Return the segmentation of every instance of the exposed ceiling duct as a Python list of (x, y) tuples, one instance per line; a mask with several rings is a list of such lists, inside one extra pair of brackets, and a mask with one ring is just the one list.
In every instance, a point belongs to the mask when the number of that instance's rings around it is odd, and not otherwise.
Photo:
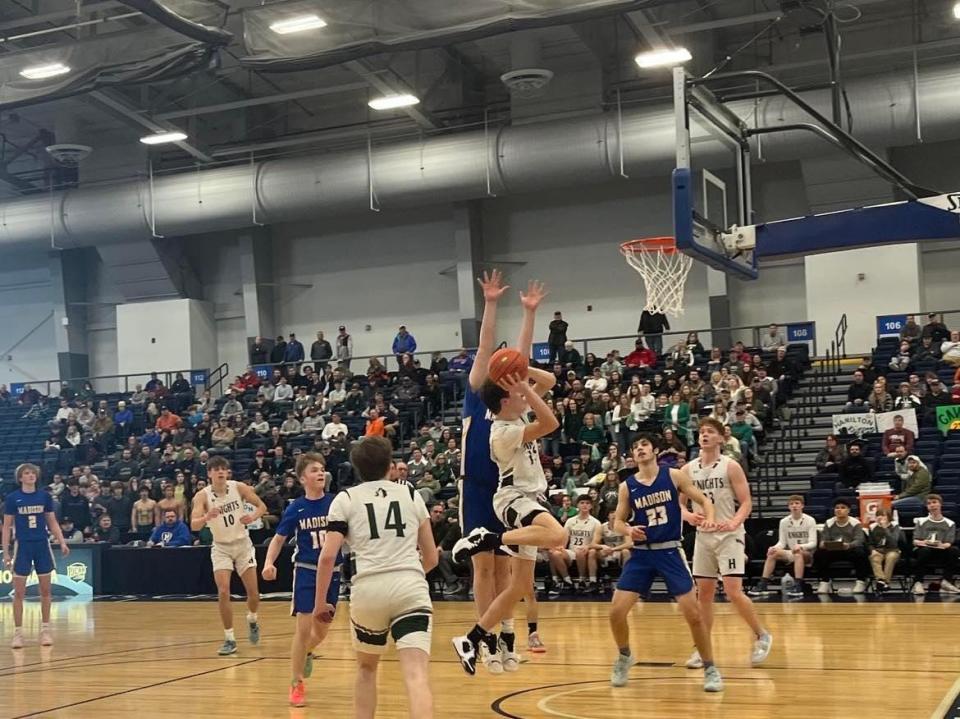
[[(318, 216), (363, 212), (373, 205), (384, 210), (611, 181), (620, 175), (617, 117), (613, 113), (507, 127), (494, 132), (473, 131), (374, 147), (369, 173), (367, 151), (360, 150), (269, 160), (252, 165), (202, 170), (154, 179), (153, 191), (145, 180), (32, 197), (0, 205), (0, 246), (65, 248), (142, 240), (151, 235), (180, 236)], [(927, 143), (960, 137), (960, 94), (956, 90), (956, 69), (948, 66), (925, 69), (915, 96), (912, 71), (858, 79), (847, 84), (857, 137), (875, 147), (915, 144), (918, 125), (914, 97), (919, 97), (923, 136)], [(674, 115), (669, 103), (623, 111), (622, 124), (624, 169), (631, 178), (665, 176), (674, 163)], [(761, 101), (729, 104), (740, 117), (766, 126), (807, 121), (798, 108), (775, 96)], [(763, 157), (774, 162), (836, 151), (811, 135), (792, 133), (764, 138)], [(806, 94), (808, 101), (825, 113), (831, 105), (828, 91)]]

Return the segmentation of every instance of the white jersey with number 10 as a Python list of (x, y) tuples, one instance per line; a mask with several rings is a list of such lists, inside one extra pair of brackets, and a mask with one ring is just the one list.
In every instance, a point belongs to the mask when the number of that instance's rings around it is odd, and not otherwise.
[(208, 507), (217, 507), (220, 511), (220, 515), (208, 522), (207, 526), (211, 531), (214, 543), (219, 544), (230, 544), (249, 537), (248, 529), (239, 519), (247, 513), (235, 480), (226, 480), (226, 493), (221, 495), (215, 494), (212, 484), (205, 487), (203, 491), (207, 494)]

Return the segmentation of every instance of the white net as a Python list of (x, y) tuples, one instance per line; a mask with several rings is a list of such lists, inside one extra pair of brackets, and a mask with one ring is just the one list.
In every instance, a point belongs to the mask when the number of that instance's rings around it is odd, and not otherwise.
[(665, 313), (676, 317), (682, 314), (685, 282), (692, 265), (692, 257), (676, 250), (673, 244), (660, 241), (648, 244), (632, 243), (622, 246), (621, 250), (630, 266), (640, 274), (646, 288), (646, 302), (643, 309), (652, 313)]

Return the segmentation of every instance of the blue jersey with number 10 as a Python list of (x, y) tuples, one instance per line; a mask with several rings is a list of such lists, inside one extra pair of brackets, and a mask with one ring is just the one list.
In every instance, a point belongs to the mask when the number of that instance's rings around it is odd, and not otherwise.
[(653, 483), (646, 485), (638, 481), (636, 475), (632, 475), (626, 480), (629, 492), (629, 499), (631, 508), (630, 525), (644, 527), (647, 538), (646, 542), (636, 542), (635, 546), (680, 541), (682, 536), (682, 521), (678, 490), (670, 476), (670, 468), (660, 467)]
[[(327, 493), (321, 498), (312, 500), (300, 496), (287, 507), (275, 532), (286, 537), (296, 534), (296, 550), (293, 557), (293, 562), (300, 566), (316, 567), (323, 547), (327, 526), (329, 509), (334, 497)], [(342, 563), (342, 556), (338, 553), (336, 564)]]

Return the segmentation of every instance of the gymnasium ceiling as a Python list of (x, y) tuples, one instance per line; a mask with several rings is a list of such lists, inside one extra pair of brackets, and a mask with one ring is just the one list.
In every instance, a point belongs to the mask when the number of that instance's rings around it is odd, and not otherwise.
[[(86, 144), (94, 151), (81, 167), (80, 182), (144, 172), (149, 158), (158, 171), (235, 162), (319, 148), (335, 148), (402, 136), (442, 133), (487, 122), (497, 125), (599, 111), (615, 104), (636, 105), (670, 96), (669, 71), (639, 71), (633, 59), (637, 52), (657, 46), (685, 46), (693, 53), (688, 69), (700, 75), (722, 65), (724, 70), (764, 69), (794, 85), (823, 83), (829, 74), (820, 14), (803, 5), (823, 8), (828, 0), (655, 0), (632, 4), (632, 11), (532, 29), (411, 50), (374, 54), (320, 69), (273, 73), (243, 65), (243, 11), (261, 5), (261, 0), (229, 0), (220, 4), (232, 41), (216, 53), (216, 60), (179, 78), (111, 88), (0, 111), (0, 197), (42, 192), (50, 187), (52, 161), (43, 148), (52, 141)], [(847, 77), (907, 67), (959, 62), (960, 20), (954, 19), (954, 0), (846, 0), (834, 3), (842, 39), (843, 71)], [(111, 0), (1, 0), (0, 5), (0, 57), (32, 50), (70, 51), (73, 46), (109, 41), (133, 54), (142, 38), (151, 37), (160, 49), (172, 41), (168, 30), (128, 5)], [(538, 65), (555, 73), (543, 96), (533, 100), (512, 97), (499, 76), (512, 69), (511, 50), (539, 56)], [(366, 106), (370, 97), (401, 92), (415, 93), (422, 101), (412, 108), (377, 112)], [(181, 129), (189, 140), (148, 150), (137, 139), (156, 129)]]

